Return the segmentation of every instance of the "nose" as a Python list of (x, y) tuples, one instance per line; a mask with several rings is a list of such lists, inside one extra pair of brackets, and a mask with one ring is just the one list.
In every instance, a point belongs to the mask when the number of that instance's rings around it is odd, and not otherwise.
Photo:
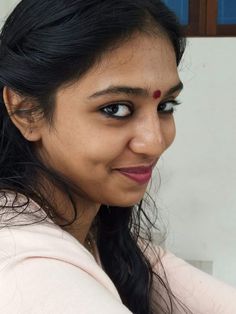
[(141, 154), (146, 155), (147, 158), (154, 158), (158, 157), (165, 151), (166, 147), (165, 138), (163, 130), (163, 127), (157, 114), (153, 115), (149, 114), (148, 116), (142, 116), (136, 123), (134, 127), (134, 134), (132, 138), (129, 143), (129, 146), (132, 151), (137, 154)]

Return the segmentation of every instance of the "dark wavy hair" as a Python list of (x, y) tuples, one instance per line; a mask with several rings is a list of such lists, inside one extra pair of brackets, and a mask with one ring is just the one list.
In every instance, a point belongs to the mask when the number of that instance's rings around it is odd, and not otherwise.
[[(41, 161), (34, 151), (34, 145), (23, 137), (10, 118), (3, 100), (3, 90), (5, 85), (33, 103), (34, 107), (23, 113), (30, 115), (34, 112), (46, 119), (49, 125), (53, 125), (53, 115), (55, 108), (55, 94), (60, 86), (78, 80), (110, 49), (118, 46), (138, 32), (157, 36), (161, 34), (168, 37), (173, 46), (178, 66), (185, 48), (185, 40), (182, 35), (180, 26), (175, 16), (161, 1), (154, 0), (22, 0), (16, 7), (4, 24), (0, 37), (0, 184), (0, 189), (3, 194), (6, 190), (25, 195), (28, 203), (31, 199), (39, 204), (50, 218), (54, 219), (59, 216), (57, 209), (53, 204), (48, 191), (41, 182), (40, 178), (45, 178), (55, 186), (68, 195), (74, 209), (74, 220), (59, 224), (62, 228), (73, 223), (77, 217), (77, 212), (73, 196), (79, 190), (68, 179)], [(138, 242), (141, 238), (147, 245), (152, 242), (151, 228), (155, 225), (148, 216), (148, 212), (144, 207), (144, 202), (148, 203), (150, 199), (144, 198), (140, 203), (134, 206), (123, 208), (114, 206), (109, 208), (102, 204), (93, 224), (96, 228), (97, 243), (104, 270), (114, 282), (124, 304), (135, 314), (168, 313), (173, 313), (173, 305), (175, 299), (165, 279), (153, 271), (151, 264), (145, 253), (146, 246), (141, 248)], [(155, 204), (151, 202), (149, 206), (156, 211)], [(10, 208), (19, 213), (19, 209), (14, 208), (14, 202)], [(159, 288), (153, 291), (153, 282)], [(17, 109), (13, 114), (20, 114)]]

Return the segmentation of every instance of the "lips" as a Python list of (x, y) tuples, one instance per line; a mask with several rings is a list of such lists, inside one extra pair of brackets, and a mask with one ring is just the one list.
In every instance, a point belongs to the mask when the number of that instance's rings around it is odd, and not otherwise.
[(125, 168), (117, 169), (117, 170), (128, 173), (142, 174), (152, 171), (152, 166), (148, 166), (150, 167), (141, 167)]
[(133, 180), (134, 181), (135, 181), (140, 184), (144, 184), (148, 182), (151, 178), (152, 174), (152, 171), (147, 172), (143, 173), (130, 173), (119, 170), (118, 170), (121, 174)]
[(119, 168), (115, 169), (117, 170), (128, 173), (148, 173), (152, 171), (152, 170), (155, 166), (157, 162), (156, 160), (155, 162), (148, 166), (132, 167), (123, 168)]
[(140, 184), (144, 184), (148, 182), (151, 178), (152, 174), (152, 171), (156, 163), (155, 161), (155, 163), (148, 166), (132, 167), (128, 168), (124, 168), (116, 169), (121, 174), (135, 181)]

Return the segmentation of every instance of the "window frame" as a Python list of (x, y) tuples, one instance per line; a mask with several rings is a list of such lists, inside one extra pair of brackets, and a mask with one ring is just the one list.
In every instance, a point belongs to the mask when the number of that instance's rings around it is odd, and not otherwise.
[(236, 36), (236, 24), (217, 24), (218, 12), (218, 0), (189, 0), (189, 24), (186, 26), (182, 26), (183, 31), (185, 36), (190, 37), (232, 37)]
[(224, 37), (231, 36), (236, 36), (236, 24), (217, 24), (218, 12), (218, 1), (216, 0), (207, 0), (207, 20), (206, 35), (209, 36), (226, 36)]

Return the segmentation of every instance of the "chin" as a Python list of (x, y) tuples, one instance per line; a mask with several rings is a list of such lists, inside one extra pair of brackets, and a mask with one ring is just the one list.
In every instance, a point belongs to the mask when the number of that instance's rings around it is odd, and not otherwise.
[(129, 200), (127, 196), (127, 199), (124, 199), (124, 198), (121, 200), (113, 201), (115, 200), (105, 203), (108, 204), (111, 206), (124, 207), (129, 207), (139, 204), (143, 197), (143, 194), (142, 197), (130, 199)]

